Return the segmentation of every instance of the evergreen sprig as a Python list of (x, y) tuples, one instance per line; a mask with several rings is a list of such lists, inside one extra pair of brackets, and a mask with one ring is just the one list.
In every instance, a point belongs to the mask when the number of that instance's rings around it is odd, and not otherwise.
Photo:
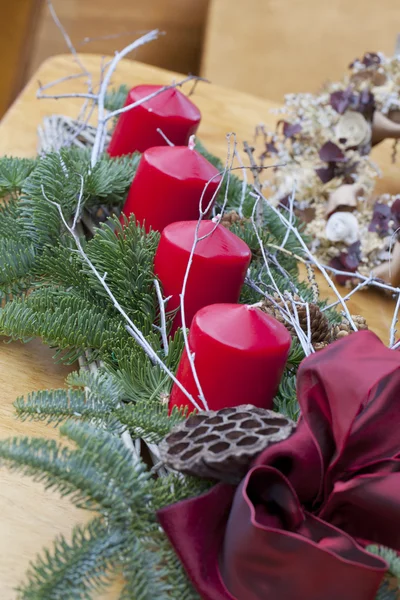
[(83, 423), (68, 422), (60, 428), (60, 432), (76, 445), (74, 449), (43, 439), (16, 438), (0, 442), (0, 462), (37, 480), (71, 498), (78, 507), (98, 511), (99, 515), (85, 527), (75, 528), (70, 543), (62, 537), (57, 540), (52, 551), (47, 551), (32, 564), (25, 583), (19, 589), (20, 597), (26, 600), (88, 599), (112, 581), (119, 573), (123, 573), (126, 582), (120, 598), (126, 600), (150, 599), (154, 593), (165, 600), (198, 598), (157, 522), (155, 511), (170, 502), (196, 495), (207, 489), (207, 483), (191, 478), (184, 478), (176, 474), (154, 480), (139, 457), (135, 456), (126, 448), (117, 432), (111, 432)]
[(67, 221), (72, 217), (77, 205), (78, 197), (82, 195), (81, 207), (104, 204), (119, 205), (123, 202), (136, 170), (139, 159), (138, 155), (113, 159), (104, 154), (92, 169), (90, 165), (90, 154), (88, 150), (69, 148), (56, 153), (47, 154), (32, 171), (22, 186), (22, 198), (19, 208), (25, 236), (32, 240), (36, 246), (41, 247), (45, 244), (58, 241), (63, 229), (57, 207), (50, 203), (55, 202), (59, 204)]
[(400, 596), (400, 557), (397, 552), (389, 548), (383, 546), (372, 545), (367, 546), (366, 550), (378, 556), (387, 562), (389, 567), (385, 578), (379, 589), (376, 600), (398, 600)]
[(32, 563), (26, 577), (26, 583), (18, 588), (19, 596), (25, 600), (89, 600), (106, 588), (112, 578), (112, 573), (120, 568), (119, 561), (119, 555), (124, 552), (127, 540), (127, 533), (121, 529), (108, 527), (103, 519), (95, 518), (87, 526), (77, 526), (73, 529), (71, 542), (67, 541), (64, 536), (57, 537), (51, 552), (47, 550)]
[(166, 402), (161, 402), (159, 397), (140, 399), (133, 403), (128, 401), (118, 378), (105, 371), (100, 370), (94, 373), (82, 370), (68, 376), (66, 382), (72, 387), (49, 390), (43, 390), (30, 393), (26, 398), (18, 397), (14, 404), (17, 415), (23, 420), (32, 420), (43, 421), (57, 425), (67, 419), (76, 419), (82, 421), (89, 421), (100, 426), (114, 425), (118, 423), (124, 428), (128, 429), (134, 439), (141, 438), (148, 442), (153, 443), (159, 442), (168, 434), (172, 427), (184, 418), (184, 414), (175, 409), (169, 414)]
[(15, 197), (21, 190), (24, 183), (36, 166), (37, 164), (37, 159), (33, 159), (10, 157), (5, 156), (0, 158), (0, 197), (8, 196), (10, 195)]

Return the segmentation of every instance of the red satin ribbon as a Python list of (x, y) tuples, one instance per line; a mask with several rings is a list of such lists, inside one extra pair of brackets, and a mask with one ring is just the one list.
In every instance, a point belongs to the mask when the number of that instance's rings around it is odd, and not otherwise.
[(387, 567), (385, 562), (365, 551), (356, 540), (367, 540), (400, 550), (400, 353), (387, 349), (372, 332), (359, 332), (331, 345), (325, 350), (305, 359), (298, 370), (298, 396), (302, 417), (295, 432), (290, 438), (267, 449), (260, 455), (238, 488), (220, 484), (205, 495), (169, 506), (158, 513), (159, 519), (194, 585), (204, 600), (373, 600)]

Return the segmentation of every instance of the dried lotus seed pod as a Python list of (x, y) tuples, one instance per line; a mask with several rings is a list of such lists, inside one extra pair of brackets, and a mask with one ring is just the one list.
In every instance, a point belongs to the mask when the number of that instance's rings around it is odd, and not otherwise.
[(241, 406), (212, 411), (203, 412), (190, 416), (186, 421), (179, 423), (161, 443), (159, 447), (162, 461), (168, 466), (183, 473), (235, 484), (239, 483), (248, 470), (253, 459), (268, 446), (283, 440), (290, 436), (295, 428), (295, 423), (283, 415), (273, 411), (254, 407), (253, 405), (241, 405)]

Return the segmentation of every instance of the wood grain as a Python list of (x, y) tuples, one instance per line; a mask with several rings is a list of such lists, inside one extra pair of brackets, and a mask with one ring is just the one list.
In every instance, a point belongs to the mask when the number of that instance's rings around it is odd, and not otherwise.
[[(207, 10), (209, 0), (148, 0), (144, 2), (140, 0), (96, 0), (53, 0), (53, 4), (61, 21), (79, 52), (85, 52), (103, 54), (113, 54), (116, 49), (121, 49), (138, 35), (145, 31), (157, 28), (166, 33), (160, 39), (139, 49), (132, 58), (143, 62), (186, 73), (198, 73), (199, 69)], [(54, 24), (44, 1), (39, 24), (34, 41), (29, 73), (33, 74), (42, 62), (47, 58), (66, 51), (65, 43), (59, 31)], [(85, 38), (91, 38), (92, 42), (84, 43)]]
[[(0, 599), (15, 600), (16, 595), (13, 590), (27, 569), (29, 561), (44, 546), (48, 546), (55, 535), (61, 533), (68, 535), (73, 525), (88, 518), (87, 514), (72, 507), (70, 503), (49, 492), (45, 492), (40, 484), (0, 469)], [(18, 435), (57, 437), (57, 430), (33, 422), (21, 423), (15, 419), (12, 404), (15, 398), (32, 390), (62, 386), (67, 369), (56, 365), (51, 360), (52, 352), (36, 340), (24, 346), (16, 343), (0, 346), (0, 438)], [(76, 67), (69, 56), (59, 56), (45, 62), (9, 111), (0, 125), (0, 155), (34, 156), (36, 152), (36, 128), (44, 116), (54, 113), (76, 116), (81, 103), (74, 99), (56, 101), (35, 99), (38, 78), (43, 84), (76, 71)], [(200, 84), (194, 98), (202, 113), (199, 136), (209, 149), (224, 159), (226, 155), (226, 132), (235, 131), (239, 142), (252, 139), (255, 124), (262, 121), (272, 125), (276, 117), (268, 112), (275, 104), (252, 96), (213, 85)], [(377, 333), (386, 340), (393, 308), (392, 300), (366, 291), (357, 295), (349, 305), (352, 312), (363, 314)], [(177, 74), (138, 63), (123, 61), (114, 78), (115, 85), (125, 82), (136, 83), (169, 83)], [(397, 169), (390, 164), (390, 146), (384, 144), (374, 150), (374, 158), (385, 171), (385, 176), (380, 183), (381, 188), (395, 191), (399, 180)], [(88, 55), (84, 58), (91, 72), (98, 73), (101, 57)], [(118, 586), (114, 586), (107, 596), (101, 596), (98, 600), (117, 598)], [(77, 91), (76, 81), (64, 84), (64, 90)], [(332, 296), (323, 284), (322, 294)]]
[(219, 84), (231, 87), (281, 102), (284, 94), (292, 92), (316, 92), (324, 81), (341, 77), (351, 60), (367, 51), (381, 51), (393, 55), (396, 37), (399, 32), (400, 4), (397, 0), (383, 0), (378, 4), (373, 0), (248, 0), (244, 3), (237, 0), (211, 0), (210, 5), (202, 64), (202, 74)]

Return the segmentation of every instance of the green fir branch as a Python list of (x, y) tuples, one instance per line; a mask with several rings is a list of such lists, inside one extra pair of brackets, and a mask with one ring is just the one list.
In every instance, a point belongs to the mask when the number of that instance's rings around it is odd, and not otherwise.
[(171, 415), (168, 414), (168, 405), (159, 401), (139, 401), (135, 403), (124, 404), (116, 409), (113, 414), (118, 421), (127, 427), (134, 438), (140, 438), (150, 443), (159, 443), (171, 430), (176, 424), (183, 420), (184, 416), (178, 409), (174, 409)]
[[(148, 497), (147, 483), (149, 476), (140, 460), (133, 462), (132, 454), (124, 445), (119, 436), (84, 423), (68, 422), (60, 427), (60, 433), (66, 436), (79, 447), (74, 451), (53, 441), (37, 438), (15, 438), (0, 441), (0, 461), (11, 469), (32, 477), (36, 481), (44, 483), (45, 487), (56, 490), (63, 496), (69, 496), (77, 507), (92, 510), (97, 510), (116, 522), (135, 512), (140, 515), (146, 504)], [(137, 527), (141, 532), (145, 524), (138, 522)]]
[(56, 359), (71, 364), (89, 348), (93, 350), (93, 360), (111, 352), (115, 339), (125, 338), (130, 339), (120, 319), (113, 316), (108, 316), (105, 311), (86, 300), (65, 292), (60, 291), (55, 288), (42, 288), (33, 292), (27, 297), (8, 304), (0, 311), (0, 334), (25, 341), (35, 337), (40, 337), (47, 344), (58, 349)]
[(35, 247), (28, 241), (24, 239), (19, 240), (9, 239), (4, 237), (0, 239), (0, 299), (9, 296), (18, 296), (28, 291), (32, 284), (34, 278), (32, 273), (36, 259)]
[(113, 112), (123, 107), (125, 103), (127, 96), (129, 92), (129, 88), (124, 83), (117, 88), (113, 88), (112, 90), (108, 91), (105, 97), (104, 103), (105, 107), (108, 111)]
[(113, 375), (101, 369), (94, 372), (82, 369), (80, 371), (76, 371), (69, 374), (66, 379), (66, 383), (72, 387), (79, 387), (84, 388), (91, 398), (95, 398), (105, 403), (109, 403), (116, 406), (123, 398), (123, 389), (119, 380)]
[(129, 545), (129, 561), (124, 570), (123, 575), (126, 583), (120, 596), (120, 600), (169, 600), (174, 596), (170, 596), (173, 591), (167, 581), (168, 571), (162, 563), (162, 558), (156, 547), (150, 550), (146, 547), (146, 544), (134, 538)]
[(0, 158), (0, 198), (12, 194), (16, 194), (20, 193), (24, 183), (31, 173), (37, 164), (37, 159), (10, 157), (5, 156)]
[(274, 409), (296, 422), (300, 415), (300, 408), (297, 400), (296, 385), (296, 374), (290, 369), (286, 369), (281, 380), (277, 394), (274, 399)]
[(388, 563), (388, 571), (381, 585), (377, 595), (376, 600), (398, 600), (400, 596), (400, 557), (395, 550), (383, 546), (371, 545), (365, 549), (368, 551), (384, 560)]
[(127, 534), (121, 529), (107, 527), (103, 520), (95, 517), (87, 526), (78, 526), (73, 529), (71, 542), (67, 542), (63, 536), (59, 536), (55, 541), (52, 551), (47, 550), (32, 563), (26, 577), (26, 582), (18, 589), (20, 600), (89, 600), (106, 588), (114, 577), (120, 561), (120, 555), (126, 546)]
[(121, 428), (127, 428), (134, 438), (141, 438), (148, 442), (155, 443), (160, 441), (170, 432), (171, 428), (184, 418), (184, 414), (175, 408), (169, 416), (167, 398), (162, 401), (158, 398), (152, 400), (148, 398), (134, 402), (128, 403), (124, 401), (123, 389), (119, 381), (115, 376), (103, 371), (92, 373), (82, 370), (67, 377), (67, 383), (74, 388), (36, 391), (29, 394), (25, 397), (18, 397), (14, 404), (18, 417), (24, 420), (44, 421), (50, 424), (56, 425), (68, 419), (75, 419), (103, 425), (119, 423)]
[(92, 169), (90, 165), (90, 152), (85, 149), (68, 148), (61, 149), (59, 153), (49, 153), (40, 161), (25, 182), (22, 189), (22, 197), (19, 208), (25, 236), (29, 238), (36, 246), (41, 247), (45, 244), (57, 243), (63, 228), (57, 207), (49, 202), (54, 202), (60, 205), (66, 221), (70, 220), (75, 212), (80, 194), (82, 193), (81, 210), (86, 206), (105, 204), (122, 204), (134, 177), (139, 159), (138, 154), (131, 157), (111, 158), (105, 153)]
[(56, 389), (52, 390), (45, 390), (29, 393), (26, 399), (22, 397), (17, 398), (14, 405), (18, 417), (23, 421), (28, 420), (44, 421), (50, 424), (58, 425), (61, 421), (72, 418), (76, 418), (82, 420), (96, 421), (100, 423), (106, 421), (111, 417), (113, 408), (111, 403), (99, 400), (97, 396), (87, 393), (83, 390), (77, 390)]
[[(141, 325), (145, 325), (144, 334), (150, 333), (155, 318), (157, 302), (154, 286), (154, 277), (153, 268), (154, 256), (159, 240), (159, 233), (153, 231), (147, 234), (144, 229), (137, 225), (133, 217), (125, 220), (123, 228), (119, 221), (116, 217), (98, 228), (95, 235), (85, 247), (87, 255), (101, 275), (107, 272), (107, 284), (128, 316), (135, 322), (139, 321)], [(96, 291), (97, 296), (109, 299), (104, 289), (92, 272), (85, 266), (90, 282), (91, 289)]]
[[(4, 198), (3, 197), (0, 205), (0, 240), (10, 240), (19, 241), (22, 233), (22, 226), (19, 217), (19, 202), (16, 197), (8, 196)], [(0, 157), (0, 164), (2, 159)]]

